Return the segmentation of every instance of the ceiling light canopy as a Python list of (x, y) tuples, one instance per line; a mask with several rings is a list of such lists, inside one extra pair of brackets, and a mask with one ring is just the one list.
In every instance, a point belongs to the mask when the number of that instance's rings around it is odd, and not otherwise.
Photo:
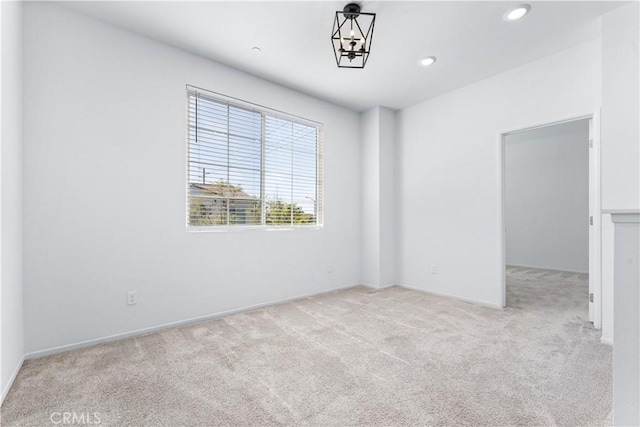
[(332, 34), (331, 38), (337, 65), (339, 68), (364, 68), (368, 59), (370, 51), (376, 13), (362, 13), (359, 5), (355, 3), (349, 3), (344, 7), (343, 11), (336, 11)]
[(529, 4), (523, 4), (518, 6), (507, 11), (503, 17), (504, 21), (515, 21), (520, 19), (526, 15), (530, 11), (531, 7)]
[(424, 58), (417, 62), (421, 65), (421, 66), (426, 67), (436, 62), (436, 57), (432, 56), (430, 56), (425, 58)]

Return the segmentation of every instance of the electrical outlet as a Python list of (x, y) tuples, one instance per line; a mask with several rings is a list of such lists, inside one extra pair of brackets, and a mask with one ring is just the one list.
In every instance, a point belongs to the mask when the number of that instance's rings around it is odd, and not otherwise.
[(332, 274), (333, 272), (333, 268), (332, 264), (328, 264), (327, 268), (327, 272), (328, 274)]
[(127, 304), (129, 305), (133, 305), (137, 304), (137, 291), (129, 291), (127, 294)]
[(437, 265), (432, 265), (431, 268), (431, 274), (434, 275), (438, 274), (438, 269)]

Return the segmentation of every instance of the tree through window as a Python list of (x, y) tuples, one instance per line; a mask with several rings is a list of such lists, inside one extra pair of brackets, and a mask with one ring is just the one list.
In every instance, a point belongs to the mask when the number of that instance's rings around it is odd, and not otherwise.
[(321, 176), (322, 155), (321, 150), (321, 125), (239, 101), (230, 102), (200, 89), (188, 87), (188, 226), (193, 227), (246, 226), (285, 227), (316, 225), (321, 224)]

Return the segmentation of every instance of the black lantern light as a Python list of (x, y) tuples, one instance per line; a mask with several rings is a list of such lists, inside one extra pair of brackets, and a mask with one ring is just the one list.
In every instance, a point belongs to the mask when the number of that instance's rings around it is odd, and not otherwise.
[[(336, 11), (332, 35), (332, 43), (337, 64), (341, 68), (364, 68), (368, 59), (370, 51), (376, 13), (362, 13), (359, 5), (355, 3), (349, 3), (344, 7), (343, 11)], [(367, 31), (362, 31), (364, 27)]]

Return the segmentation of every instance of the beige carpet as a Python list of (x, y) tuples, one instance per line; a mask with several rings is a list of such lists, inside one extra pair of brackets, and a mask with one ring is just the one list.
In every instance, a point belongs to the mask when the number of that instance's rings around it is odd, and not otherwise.
[(255, 425), (602, 425), (611, 407), (611, 348), (598, 342), (598, 335), (585, 320), (587, 313), (587, 284), (585, 275), (513, 268), (508, 269), (508, 308), (501, 311), (397, 287), (376, 291), (360, 287), (138, 337), (26, 362), (2, 408), (2, 425), (52, 426), (51, 413), (73, 412), (98, 417), (102, 425), (170, 426)]

